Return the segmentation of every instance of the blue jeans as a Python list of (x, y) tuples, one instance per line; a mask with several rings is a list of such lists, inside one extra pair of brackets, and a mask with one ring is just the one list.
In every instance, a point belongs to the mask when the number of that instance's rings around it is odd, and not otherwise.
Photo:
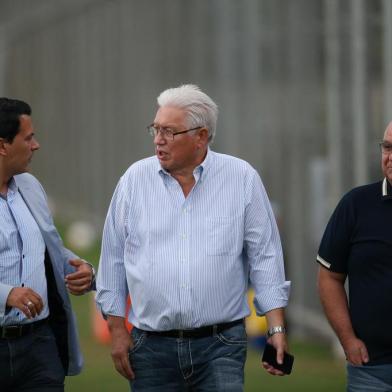
[(369, 366), (354, 366), (348, 363), (347, 367), (348, 383), (347, 388), (347, 392), (388, 392), (392, 391), (392, 364)]
[(54, 335), (49, 325), (45, 324), (38, 327), (30, 333), (22, 337), (11, 339), (0, 339), (0, 388), (1, 392), (50, 392), (63, 392), (65, 374), (58, 352)]
[(129, 354), (130, 361), (135, 373), (135, 380), (130, 382), (132, 392), (180, 392), (185, 391), (210, 392), (238, 392), (243, 391), (244, 377), (244, 369), (247, 347), (247, 339), (244, 326), (239, 324), (213, 336), (202, 338), (183, 338), (183, 339), (150, 335), (136, 328), (131, 331), (134, 342), (134, 347)]

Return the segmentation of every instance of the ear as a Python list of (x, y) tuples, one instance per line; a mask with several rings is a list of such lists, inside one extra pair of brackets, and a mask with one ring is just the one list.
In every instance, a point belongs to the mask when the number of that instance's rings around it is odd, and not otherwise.
[(203, 147), (208, 144), (208, 129), (204, 127), (200, 129), (198, 133), (200, 144), (201, 142), (201, 147)]
[(7, 150), (6, 146), (8, 143), (6, 139), (4, 138), (0, 138), (0, 156), (6, 156), (7, 154)]

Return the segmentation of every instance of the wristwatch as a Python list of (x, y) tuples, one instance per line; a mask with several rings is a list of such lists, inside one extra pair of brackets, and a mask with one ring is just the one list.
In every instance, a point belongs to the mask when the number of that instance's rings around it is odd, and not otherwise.
[(286, 332), (286, 328), (284, 326), (280, 325), (279, 326), (275, 326), (271, 328), (267, 331), (267, 337), (269, 338), (275, 334), (277, 333), (281, 333), (285, 334)]

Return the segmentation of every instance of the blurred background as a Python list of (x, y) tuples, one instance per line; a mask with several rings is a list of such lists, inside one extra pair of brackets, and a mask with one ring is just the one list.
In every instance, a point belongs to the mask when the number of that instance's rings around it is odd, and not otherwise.
[[(24, 99), (32, 105), (34, 121), (41, 149), (34, 157), (33, 172), (43, 183), (49, 195), (56, 220), (63, 225), (65, 238), (73, 249), (86, 253), (94, 263), (98, 264), (100, 238), (103, 222), (112, 193), (119, 178), (129, 165), (139, 159), (153, 154), (152, 139), (145, 133), (145, 126), (153, 120), (156, 109), (156, 97), (164, 89), (186, 83), (197, 84), (218, 103), (220, 112), (214, 150), (238, 156), (250, 162), (260, 173), (274, 207), (284, 246), (287, 276), (292, 282), (292, 294), (287, 313), (294, 347), (315, 365), (315, 355), (321, 356), (318, 390), (335, 379), (341, 384), (324, 390), (343, 390), (343, 363), (336, 364), (336, 373), (329, 374), (339, 356), (338, 345), (321, 311), (316, 290), (316, 252), (327, 220), (340, 197), (354, 186), (381, 179), (378, 143), (389, 120), (392, 97), (392, 0), (88, 0), (0, 0), (0, 95)], [(92, 340), (87, 310), (91, 306), (83, 299), (76, 299), (76, 304), (87, 361), (93, 363), (99, 356)], [(108, 368), (111, 378), (116, 379), (106, 346), (102, 369)], [(309, 373), (309, 364), (302, 361), (304, 372), (290, 377), (302, 377)], [(254, 385), (265, 385), (266, 376), (257, 368), (260, 378)], [(93, 376), (98, 387), (107, 388), (97, 378), (101, 370)], [(280, 379), (272, 386), (277, 390), (286, 383)], [(71, 384), (67, 390), (77, 391), (80, 384)], [(86, 374), (92, 374), (95, 365), (86, 366)], [(91, 378), (83, 375), (78, 383)]]

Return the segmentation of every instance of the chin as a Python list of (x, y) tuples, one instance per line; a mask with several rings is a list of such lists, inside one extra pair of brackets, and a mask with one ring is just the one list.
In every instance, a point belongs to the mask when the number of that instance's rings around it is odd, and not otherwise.
[(170, 166), (167, 162), (163, 160), (159, 160), (160, 164), (163, 169), (168, 170)]

